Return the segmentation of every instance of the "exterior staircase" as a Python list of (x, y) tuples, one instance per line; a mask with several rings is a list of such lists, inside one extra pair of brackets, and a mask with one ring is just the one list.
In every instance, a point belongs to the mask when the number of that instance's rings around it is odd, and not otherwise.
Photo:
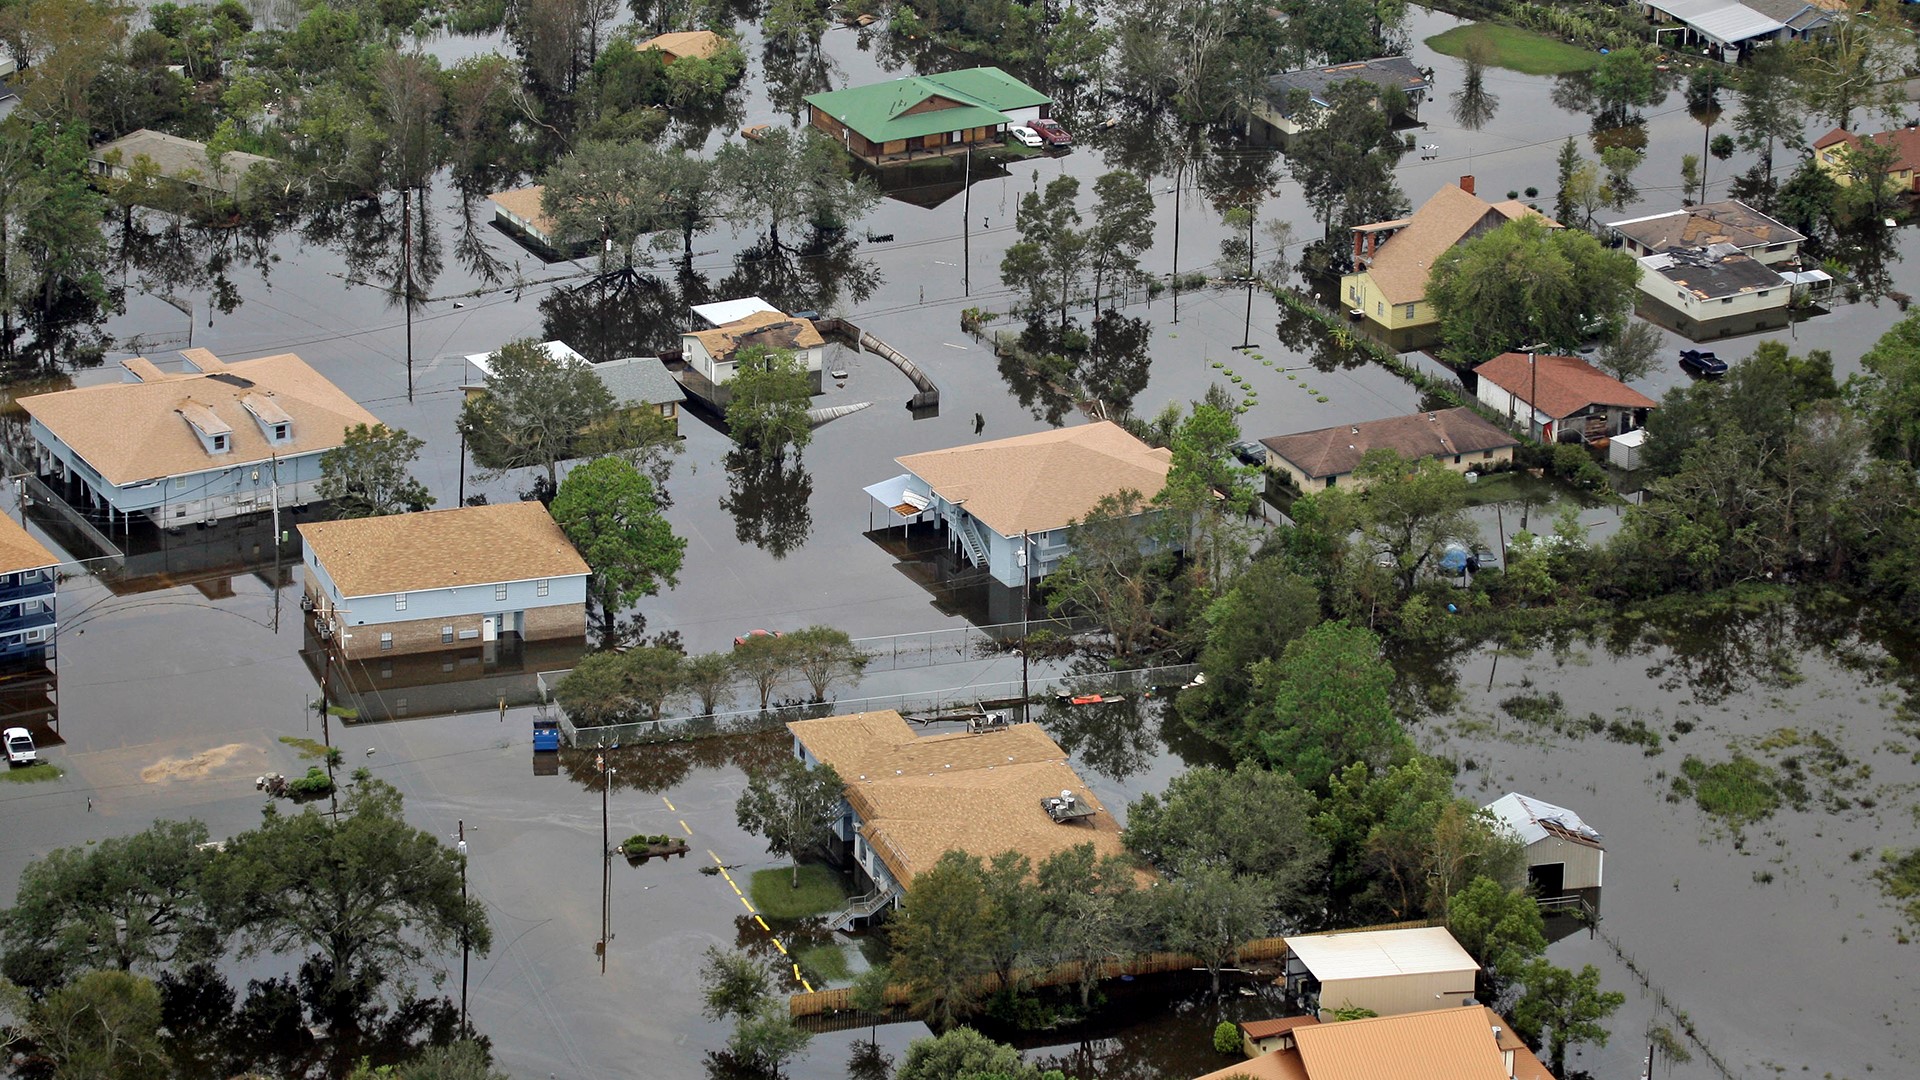
[(985, 567), (989, 565), (989, 544), (985, 537), (981, 535), (973, 517), (963, 513), (959, 518), (955, 531), (960, 537), (964, 548), (971, 562), (976, 566)]
[(858, 920), (870, 918), (893, 902), (896, 893), (890, 888), (880, 888), (871, 892), (852, 898), (844, 909), (827, 920), (827, 927), (834, 931), (851, 931)]

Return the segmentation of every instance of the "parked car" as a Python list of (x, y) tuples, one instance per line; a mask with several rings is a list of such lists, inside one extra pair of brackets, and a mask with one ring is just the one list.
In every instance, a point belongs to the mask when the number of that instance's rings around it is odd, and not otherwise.
[(1029, 122), (1029, 127), (1041, 137), (1049, 146), (1058, 147), (1070, 146), (1073, 141), (1070, 133), (1054, 120), (1048, 119), (1037, 119)]
[(1008, 132), (1009, 136), (1022, 145), (1031, 148), (1041, 148), (1046, 142), (1040, 134), (1029, 127), (1022, 125), (1009, 126)]
[(758, 638), (779, 638), (784, 636), (782, 632), (756, 628), (733, 639), (733, 643), (736, 648), (745, 645), (750, 640)]
[(8, 762), (10, 766), (21, 766), (32, 765), (37, 762), (37, 752), (30, 734), (24, 727), (11, 727), (0, 733), (0, 741), (4, 742)]
[(1243, 441), (1230, 447), (1236, 458), (1246, 465), (1254, 467), (1264, 467), (1267, 463), (1267, 450), (1261, 443), (1254, 441)]
[(1715, 352), (1693, 349), (1681, 350), (1679, 357), (1679, 363), (1682, 368), (1700, 377), (1715, 378), (1725, 375), (1729, 369), (1728, 364), (1718, 358)]

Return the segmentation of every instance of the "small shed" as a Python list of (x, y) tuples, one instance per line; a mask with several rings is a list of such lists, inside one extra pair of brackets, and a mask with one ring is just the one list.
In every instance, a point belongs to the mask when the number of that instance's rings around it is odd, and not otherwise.
[(1417, 1012), (1460, 1003), (1473, 997), (1479, 966), (1443, 926), (1287, 937), (1285, 985), (1306, 1010), (1325, 1020), (1336, 1010), (1359, 1007), (1383, 1016)]
[(1295, 1045), (1294, 1033), (1297, 1028), (1318, 1024), (1318, 1018), (1309, 1014), (1264, 1020), (1243, 1022), (1239, 1025), (1242, 1035), (1242, 1048), (1247, 1057), (1252, 1058), (1277, 1050), (1291, 1050)]
[(1618, 468), (1629, 471), (1638, 469), (1641, 464), (1641, 455), (1646, 439), (1646, 430), (1636, 429), (1612, 437), (1609, 445), (1608, 456), (1610, 464)]
[(1508, 793), (1485, 808), (1525, 844), (1530, 885), (1540, 899), (1585, 894), (1591, 902), (1603, 881), (1604, 846), (1601, 834), (1585, 824), (1574, 811), (1517, 793)]

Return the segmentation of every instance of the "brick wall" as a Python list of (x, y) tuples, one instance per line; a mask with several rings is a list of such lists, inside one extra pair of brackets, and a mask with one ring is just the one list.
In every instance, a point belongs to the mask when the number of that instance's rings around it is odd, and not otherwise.
[[(460, 615), (353, 627), (341, 653), (344, 658), (357, 660), (454, 648), (466, 648), (482, 644), (483, 617), (479, 615)], [(524, 617), (523, 639), (528, 641), (578, 638), (584, 635), (586, 626), (585, 607), (582, 603), (526, 610)], [(382, 648), (381, 634), (391, 634), (391, 648)], [(444, 630), (449, 626), (453, 631), (453, 641), (446, 641)]]
[(573, 638), (584, 636), (586, 629), (586, 613), (584, 604), (569, 605), (530, 609), (525, 612), (523, 636), (527, 641)]

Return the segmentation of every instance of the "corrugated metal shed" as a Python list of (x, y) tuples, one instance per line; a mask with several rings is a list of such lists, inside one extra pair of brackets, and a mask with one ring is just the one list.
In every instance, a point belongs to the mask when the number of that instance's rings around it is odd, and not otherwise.
[(1288, 950), (1321, 982), (1389, 976), (1478, 971), (1478, 965), (1443, 926), (1423, 928), (1287, 937)]

